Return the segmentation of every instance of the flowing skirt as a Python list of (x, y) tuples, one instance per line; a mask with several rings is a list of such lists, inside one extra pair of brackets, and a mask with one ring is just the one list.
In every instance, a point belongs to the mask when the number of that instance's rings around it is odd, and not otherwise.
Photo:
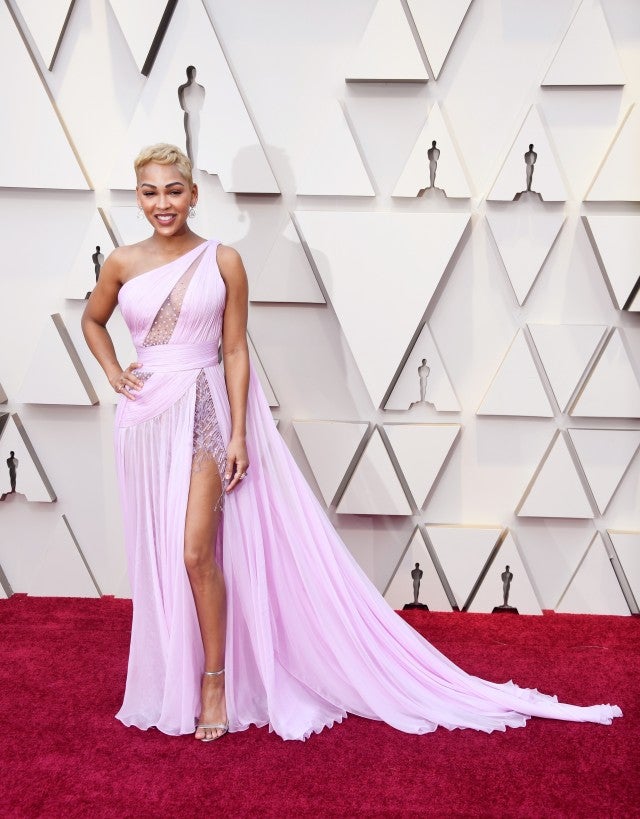
[[(392, 611), (341, 541), (278, 432), (255, 371), (251, 367), (247, 411), (247, 444), (250, 466), (247, 477), (226, 497), (215, 553), (223, 568), (227, 592), (226, 693), (231, 732), (265, 725), (285, 739), (304, 739), (352, 713), (385, 722), (404, 732), (423, 734), (440, 727), (490, 731), (522, 726), (530, 716), (609, 724), (622, 711), (614, 705), (574, 706), (511, 682), (496, 684), (469, 675), (446, 658)], [(192, 733), (199, 709), (203, 651), (195, 607), (183, 559), (184, 526), (191, 468), (195, 395), (195, 381), (175, 403), (155, 418), (116, 430), (116, 447), (134, 611), (126, 693), (118, 717), (125, 725), (155, 726), (167, 734)], [(220, 431), (225, 442), (230, 434), (230, 412), (222, 367), (212, 366), (205, 369)]]

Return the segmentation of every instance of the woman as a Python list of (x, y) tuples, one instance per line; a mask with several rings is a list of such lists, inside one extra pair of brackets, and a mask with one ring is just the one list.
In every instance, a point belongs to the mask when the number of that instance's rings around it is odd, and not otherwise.
[[(193, 234), (187, 220), (199, 197), (188, 158), (174, 146), (161, 144), (145, 149), (135, 161), (138, 204), (154, 231), (149, 240), (115, 250), (105, 263), (82, 319), (86, 340), (120, 398), (116, 419), (116, 451), (134, 610), (126, 693), (117, 718), (144, 729), (154, 726), (171, 735), (194, 732), (197, 739), (210, 742), (227, 732), (266, 724), (285, 739), (304, 739), (352, 713), (386, 722), (405, 732), (426, 733), (438, 727), (470, 727), (486, 731), (524, 725), (529, 716), (608, 723), (622, 712), (615, 705), (571, 706), (532, 690), (487, 682), (466, 674), (437, 651), (389, 608), (340, 540), (276, 430), (268, 406), (249, 360), (246, 341), (247, 283), (242, 261), (234, 250)], [(139, 360), (122, 370), (105, 326), (118, 301), (133, 337)], [(223, 364), (217, 363), (220, 338)]]

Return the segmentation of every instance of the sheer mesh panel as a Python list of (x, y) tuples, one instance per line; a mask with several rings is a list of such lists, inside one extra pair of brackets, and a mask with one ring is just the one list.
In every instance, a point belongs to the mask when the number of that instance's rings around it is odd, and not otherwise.
[[(196, 383), (196, 397), (194, 419), (193, 450), (193, 470), (198, 471), (206, 461), (215, 461), (223, 484), (223, 491), (214, 508), (221, 508), (224, 497), (226, 458), (226, 449), (219, 428), (212, 398), (204, 371), (200, 371)], [(188, 268), (173, 288), (159, 310), (143, 343), (143, 347), (164, 345), (169, 343), (177, 324), (188, 287), (202, 257), (203, 252)], [(149, 379), (154, 373), (143, 371), (136, 371), (136, 376), (143, 380)]]

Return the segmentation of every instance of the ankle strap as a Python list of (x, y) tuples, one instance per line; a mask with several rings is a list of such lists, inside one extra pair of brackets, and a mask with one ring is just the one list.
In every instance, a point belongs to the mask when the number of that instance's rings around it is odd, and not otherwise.
[(217, 671), (205, 671), (203, 672), (205, 676), (218, 676), (224, 673), (225, 669), (223, 667), (221, 670)]

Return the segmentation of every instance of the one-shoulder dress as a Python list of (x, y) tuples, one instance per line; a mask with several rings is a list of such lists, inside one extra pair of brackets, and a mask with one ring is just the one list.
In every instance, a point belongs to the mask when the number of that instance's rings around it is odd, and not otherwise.
[[(341, 541), (278, 432), (255, 370), (250, 367), (246, 438), (250, 467), (246, 479), (225, 496), (214, 554), (223, 568), (227, 592), (226, 697), (231, 732), (265, 724), (284, 739), (304, 739), (352, 714), (383, 721), (402, 731), (421, 735), (437, 728), (472, 728), (487, 732), (524, 725), (530, 716), (609, 724), (622, 711), (615, 705), (574, 706), (509, 681), (498, 685), (467, 674), (438, 651), (390, 608)], [(230, 435), (230, 410), (219, 352), (226, 292), (217, 264), (217, 241), (208, 240), (174, 261), (132, 278), (120, 288), (119, 305), (135, 344), (144, 386), (135, 402), (121, 397), (116, 415), (115, 446), (133, 610), (132, 632), (124, 701), (117, 716), (126, 726), (154, 727), (169, 735), (192, 733), (199, 710), (203, 652), (195, 606), (183, 558), (186, 509), (193, 459), (212, 456), (223, 470), (226, 444)]]

